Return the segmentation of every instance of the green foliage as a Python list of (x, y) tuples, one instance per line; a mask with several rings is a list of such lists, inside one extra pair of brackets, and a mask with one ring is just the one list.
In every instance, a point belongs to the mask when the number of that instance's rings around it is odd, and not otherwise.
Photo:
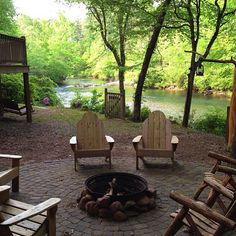
[(50, 100), (50, 105), (60, 105), (60, 101), (58, 97), (55, 89), (56, 85), (52, 80), (46, 77), (41, 77), (31, 76), (30, 79), (30, 85), (32, 101), (34, 105), (42, 105), (43, 98), (48, 97)]
[(212, 133), (219, 135), (224, 135), (226, 130), (226, 117), (225, 112), (219, 109), (214, 109), (216, 108), (209, 110), (209, 112), (205, 114), (196, 120), (192, 125), (193, 128), (199, 130), (207, 132)]
[(125, 117), (129, 119), (130, 120), (132, 120), (132, 112), (129, 106), (126, 105), (125, 110)]
[(83, 96), (79, 93), (77, 93), (75, 97), (73, 99), (71, 105), (72, 108), (80, 107), (83, 110), (87, 110), (102, 113), (104, 113), (104, 100), (101, 92), (100, 94), (95, 88), (92, 92), (92, 96), (88, 97)]
[(24, 96), (23, 81), (22, 76), (14, 74), (15, 75), (2, 75), (1, 82), (1, 89), (2, 95), (4, 98), (8, 98), (12, 100), (14, 100), (19, 103), (23, 103), (24, 101)]
[(17, 29), (14, 17), (15, 17), (16, 13), (15, 14), (15, 9), (12, 0), (0, 0), (0, 33), (9, 34), (15, 34)]
[(144, 121), (147, 117), (148, 119), (148, 117), (151, 112), (150, 108), (146, 106), (142, 106), (140, 114), (141, 121)]
[[(41, 78), (34, 76), (30, 76), (30, 82), (31, 100), (34, 105), (42, 105), (42, 101), (44, 97), (49, 97), (50, 99), (50, 105), (59, 105), (60, 101), (58, 97), (55, 89), (56, 85), (53, 81), (46, 77), (41, 77)], [(2, 95), (3, 97), (8, 98), (14, 100), (19, 103), (24, 103), (24, 93), (23, 80), (22, 75), (16, 74), (18, 75), (12, 74), (11, 75), (7, 75), (1, 78)]]
[(28, 58), (29, 63), (31, 67), (31, 73), (37, 76), (42, 77), (48, 77), (58, 84), (62, 83), (62, 82), (66, 77), (74, 75), (75, 76), (79, 74), (78, 68), (84, 68), (86, 63), (80, 58), (79, 49), (79, 41), (80, 33), (79, 29), (80, 25), (75, 23), (70, 22), (69, 20), (62, 15), (61, 14), (57, 20), (49, 20), (31, 19), (30, 17), (24, 16), (19, 17), (17, 21), (21, 32), (21, 34), (25, 35), (27, 40)]

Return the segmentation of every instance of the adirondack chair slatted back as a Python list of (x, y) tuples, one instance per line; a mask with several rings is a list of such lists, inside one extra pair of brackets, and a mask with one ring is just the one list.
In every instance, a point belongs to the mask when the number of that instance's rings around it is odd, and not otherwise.
[(144, 148), (157, 149), (170, 150), (172, 149), (171, 142), (171, 136), (172, 138), (171, 129), (171, 124), (170, 122), (161, 111), (154, 111), (156, 112), (152, 112), (149, 116), (144, 122), (142, 127), (142, 131), (143, 143)]
[(88, 149), (86, 150), (95, 149), (104, 149), (105, 147), (105, 136), (104, 127), (102, 121), (98, 119), (98, 118), (95, 113), (90, 112), (86, 112), (88, 113), (85, 113), (82, 119), (78, 122), (77, 127), (77, 139), (78, 149)]

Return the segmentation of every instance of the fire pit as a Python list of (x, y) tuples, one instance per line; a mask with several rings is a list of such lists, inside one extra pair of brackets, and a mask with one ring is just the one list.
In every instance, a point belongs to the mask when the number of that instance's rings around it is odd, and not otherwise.
[(85, 186), (77, 200), (79, 205), (80, 209), (84, 210), (90, 215), (94, 216), (98, 215), (103, 218), (112, 218), (117, 221), (122, 221), (126, 219), (131, 216), (135, 216), (142, 212), (145, 212), (152, 209), (156, 206), (156, 191), (152, 191), (148, 189), (147, 181), (143, 178), (137, 175), (132, 174), (128, 173), (118, 172), (112, 172), (108, 173), (100, 174), (89, 177), (85, 182)]

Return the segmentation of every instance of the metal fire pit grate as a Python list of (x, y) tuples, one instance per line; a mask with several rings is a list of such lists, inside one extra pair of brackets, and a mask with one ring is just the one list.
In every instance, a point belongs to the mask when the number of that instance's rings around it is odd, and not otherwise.
[[(121, 172), (111, 172), (107, 173), (99, 174), (89, 177), (85, 182), (85, 185), (88, 192), (93, 196), (97, 198), (101, 197), (108, 193), (108, 192), (111, 187), (111, 182), (115, 180), (115, 185), (117, 186), (117, 190), (116, 190), (118, 194), (112, 194), (111, 197), (113, 201), (119, 201), (123, 202), (131, 199), (135, 199), (141, 196), (147, 189), (148, 188), (147, 181), (143, 178), (139, 176), (133, 174)], [(119, 192), (123, 192), (120, 196)]]

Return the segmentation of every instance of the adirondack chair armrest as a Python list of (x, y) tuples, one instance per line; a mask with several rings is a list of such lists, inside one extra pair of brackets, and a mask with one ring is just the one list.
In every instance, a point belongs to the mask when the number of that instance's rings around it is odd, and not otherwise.
[(205, 177), (204, 180), (205, 183), (219, 193), (220, 193), (226, 197), (232, 200), (233, 198), (234, 200), (234, 195), (233, 191), (230, 190), (222, 185), (213, 178), (211, 177)]
[(61, 200), (58, 198), (51, 198), (39, 204), (21, 213), (6, 220), (0, 223), (1, 226), (9, 226), (15, 224), (32, 217), (37, 215), (43, 212), (53, 208), (53, 207), (57, 207)]
[(177, 148), (177, 146), (179, 142), (179, 140), (177, 136), (172, 136), (171, 142), (174, 153), (175, 152)]
[(232, 220), (224, 216), (208, 207), (207, 205), (202, 202), (193, 200), (188, 197), (183, 195), (183, 194), (173, 191), (171, 191), (170, 196), (172, 199), (181, 204), (186, 208), (192, 209), (192, 210), (197, 212), (202, 215), (215, 221), (220, 224), (222, 224), (229, 228), (229, 229), (233, 229), (235, 227), (236, 223)]
[(23, 156), (17, 155), (4, 154), (0, 154), (0, 158), (5, 158), (15, 160), (20, 160), (22, 157)]
[(132, 141), (134, 148), (137, 152), (138, 149), (138, 145), (140, 142), (142, 138), (142, 135), (139, 135), (135, 137)]
[(134, 143), (139, 143), (141, 141), (142, 137), (142, 135), (140, 135), (136, 136), (132, 141), (134, 145)]
[(236, 159), (235, 159), (225, 156), (224, 155), (213, 152), (209, 152), (208, 155), (210, 157), (215, 159), (220, 162), (225, 162), (231, 164), (236, 165)]
[(105, 137), (108, 144), (109, 142), (110, 150), (112, 150), (113, 146), (115, 141), (114, 140), (111, 136), (105, 135)]
[(73, 152), (75, 152), (77, 144), (77, 140), (76, 136), (72, 136), (74, 137), (71, 137), (70, 142), (71, 150), (72, 148)]

